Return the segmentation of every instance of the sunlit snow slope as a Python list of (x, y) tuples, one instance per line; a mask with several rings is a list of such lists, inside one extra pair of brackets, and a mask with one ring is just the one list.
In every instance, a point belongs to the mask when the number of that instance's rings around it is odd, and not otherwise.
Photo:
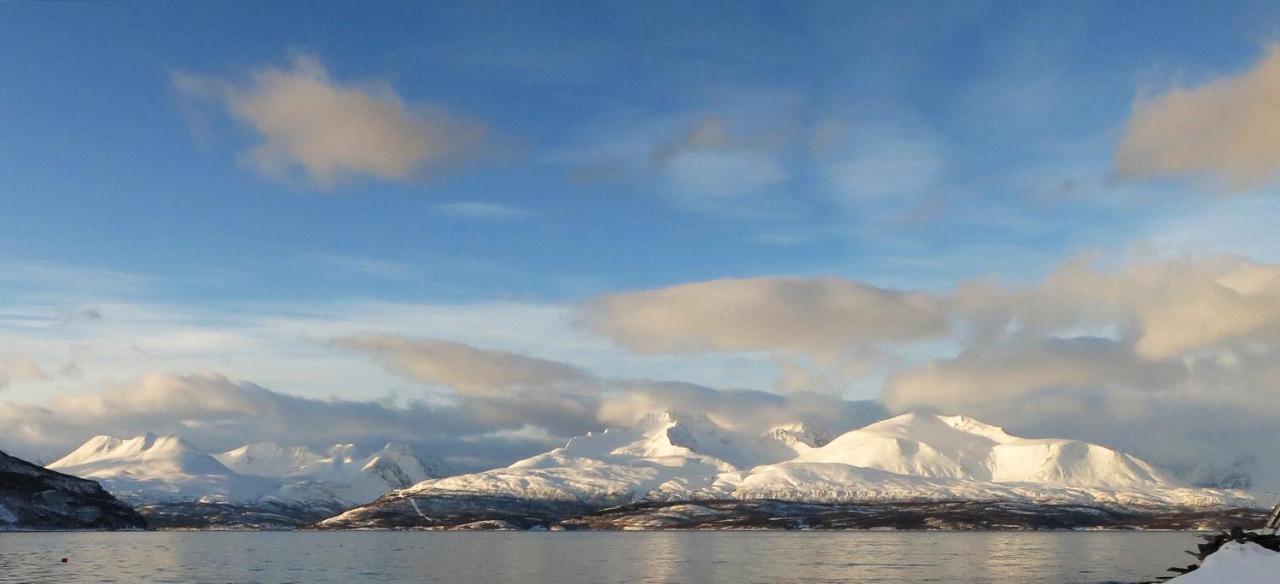
[(160, 436), (149, 433), (129, 439), (121, 439), (108, 436), (96, 436), (77, 449), (46, 468), (97, 481), (113, 494), (137, 502), (210, 501), (239, 501), (256, 499), (277, 488), (277, 482), (270, 479), (240, 475), (229, 469), (212, 457), (175, 436)]
[(371, 454), (360, 455), (353, 445), (335, 445), (322, 454), (303, 447), (288, 447), (267, 443), (252, 444), (213, 456), (203, 452), (176, 436), (158, 436), (149, 433), (130, 439), (97, 436), (47, 468), (99, 481), (111, 492), (137, 503), (206, 502), (248, 503), (268, 501), (288, 504), (319, 505), (339, 508), (371, 501), (390, 489), (402, 488), (443, 473), (443, 465), (436, 458), (426, 463), (407, 446), (390, 444)]

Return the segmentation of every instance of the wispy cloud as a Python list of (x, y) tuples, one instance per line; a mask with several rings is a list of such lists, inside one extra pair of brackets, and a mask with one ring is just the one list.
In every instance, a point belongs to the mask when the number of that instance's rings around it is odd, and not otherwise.
[(41, 368), (31, 360), (24, 358), (0, 358), (0, 389), (4, 389), (13, 381), (47, 380), (51, 377)]
[(796, 169), (789, 159), (798, 148), (801, 133), (800, 98), (790, 91), (728, 92), (705, 107), (676, 112), (641, 114), (630, 112), (602, 119), (582, 129), (575, 145), (549, 158), (554, 162), (567, 165), (570, 179), (578, 183), (623, 181), (640, 185), (678, 206), (716, 214), (759, 215), (765, 207), (774, 208), (783, 197), (774, 192), (796, 177)]
[(263, 141), (244, 153), (245, 160), (268, 177), (289, 178), (300, 170), (312, 183), (329, 189), (345, 178), (364, 176), (392, 180), (405, 180), (427, 171), (453, 166), (472, 158), (485, 142), (487, 130), (484, 124), (445, 112), (439, 107), (407, 102), (386, 82), (345, 83), (334, 79), (316, 56), (304, 55), (296, 57), (288, 68), (266, 67), (254, 72), (246, 84), (180, 72), (172, 74), (173, 85), (186, 96), (220, 101), (235, 119), (253, 128)]
[(325, 270), (343, 274), (352, 274), (383, 279), (402, 280), (412, 277), (414, 273), (412, 267), (400, 262), (375, 258), (342, 254), (322, 253), (308, 256), (309, 260)]
[(843, 139), (824, 138), (825, 145), (818, 156), (829, 193), (834, 200), (845, 204), (895, 202), (937, 198), (947, 161), (946, 150), (940, 137), (918, 124), (887, 124), (880, 122), (849, 126)]
[(531, 217), (535, 214), (530, 210), (493, 203), (476, 201), (462, 201), (458, 202), (436, 204), (434, 208), (445, 214), (450, 216), (474, 219), (507, 220), (522, 219)]
[(156, 283), (155, 277), (137, 273), (96, 267), (43, 263), (2, 263), (0, 267), (0, 283), (4, 283), (10, 291), (33, 291), (45, 296), (52, 294), (67, 296), (78, 295), (95, 296), (108, 296), (137, 294), (152, 288)]

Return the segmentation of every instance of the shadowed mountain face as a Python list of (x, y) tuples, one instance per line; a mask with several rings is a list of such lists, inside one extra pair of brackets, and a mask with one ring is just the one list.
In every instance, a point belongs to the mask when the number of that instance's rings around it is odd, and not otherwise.
[(142, 516), (107, 492), (98, 483), (51, 471), (0, 452), (0, 530), (122, 529), (143, 529), (148, 526)]

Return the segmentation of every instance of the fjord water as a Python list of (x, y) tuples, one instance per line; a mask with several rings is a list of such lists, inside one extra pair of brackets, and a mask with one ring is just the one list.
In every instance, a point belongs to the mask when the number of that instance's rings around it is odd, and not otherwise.
[(167, 532), (81, 533), (0, 533), (0, 582), (193, 582), (224, 583), (348, 582), (553, 583), (667, 582), (727, 583), (834, 582), (918, 583), (929, 582), (999, 584), (1137, 582), (1165, 574), (1165, 568), (1191, 561), (1183, 552), (1199, 540), (1189, 533), (1121, 532), (961, 533), (892, 532)]

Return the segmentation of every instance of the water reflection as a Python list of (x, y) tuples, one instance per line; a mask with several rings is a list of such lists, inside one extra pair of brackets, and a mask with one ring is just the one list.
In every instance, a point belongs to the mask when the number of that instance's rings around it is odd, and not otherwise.
[(1195, 535), (1178, 533), (971, 533), (793, 532), (456, 533), (422, 532), (256, 533), (218, 532), (157, 532), (153, 533), (50, 533), (0, 534), (0, 582), (446, 582), (462, 584), (500, 582), (696, 582), (700, 583), (851, 582), (905, 583), (936, 582), (985, 584), (1134, 582), (1162, 575), (1167, 566), (1185, 563), (1182, 551), (1196, 543)]

